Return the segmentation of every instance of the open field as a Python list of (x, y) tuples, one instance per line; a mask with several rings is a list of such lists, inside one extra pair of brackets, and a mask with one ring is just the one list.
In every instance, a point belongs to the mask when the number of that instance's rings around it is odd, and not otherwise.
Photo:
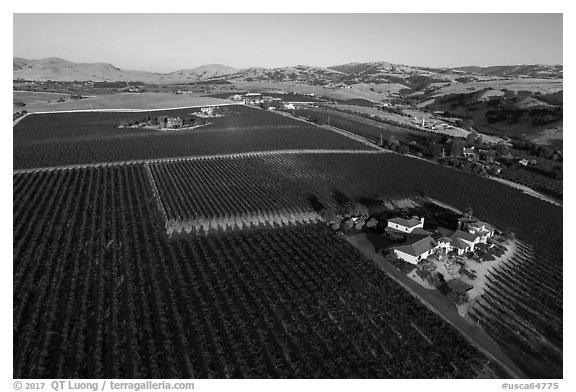
[[(286, 93), (271, 92), (265, 91), (261, 94), (265, 96), (270, 96), (276, 98), (280, 98), (284, 102), (319, 102), (319, 99), (313, 96), (304, 95), (290, 92)], [(233, 91), (217, 93), (213, 93), (205, 95), (207, 97), (226, 99), (234, 95), (239, 94), (245, 94), (249, 91), (239, 91), (233, 90)]]
[(229, 107), (233, 114), (209, 119), (210, 125), (190, 131), (159, 132), (151, 129), (135, 128), (118, 128), (114, 126), (121, 121), (144, 121), (148, 117), (163, 115), (189, 117), (194, 113), (194, 109), (184, 109), (138, 113), (95, 112), (40, 114), (30, 115), (14, 127), (14, 169), (50, 166), (188, 156), (288, 149), (350, 149), (367, 150), (367, 146), (322, 128), (261, 110), (243, 106), (236, 105)]
[[(451, 129), (442, 129), (434, 130), (423, 128), (418, 124), (414, 124), (411, 118), (397, 114), (376, 109), (378, 108), (369, 107), (346, 105), (329, 105), (329, 107), (351, 111), (352, 111), (378, 117), (387, 120), (392, 120), (408, 126), (417, 127), (422, 129), (422, 132), (433, 132), (450, 136), (465, 138), (470, 132), (458, 127), (454, 127)], [(412, 110), (410, 114), (420, 119), (425, 116), (430, 119), (430, 114), (413, 110)]]
[[(156, 109), (188, 107), (205, 105), (227, 103), (224, 100), (188, 94), (154, 93), (121, 93), (87, 98), (78, 100), (69, 100), (61, 103), (55, 102), (58, 98), (53, 98), (48, 102), (36, 99), (30, 99), (29, 103), (25, 100), (26, 106), (22, 108), (14, 108), (14, 112), (24, 109), (30, 112), (42, 112), (84, 110), (121, 109)], [(16, 96), (21, 93), (14, 92), (14, 98), (16, 101)]]
[(53, 104), (55, 105), (59, 99), (63, 99), (67, 101), (71, 101), (70, 94), (67, 94), (44, 92), (13, 91), (13, 103), (22, 102), (26, 104), (26, 106), (19, 106), (13, 105), (13, 112), (16, 112), (24, 110), (30, 111), (33, 107), (40, 107), (44, 105)]
[(180, 236), (170, 239), (163, 233), (162, 222), (153, 200), (153, 193), (142, 166), (120, 166), (14, 175), (14, 248), (14, 378), (244, 378), (278, 377), (373, 378), (498, 377), (484, 357), (451, 328), (323, 224), (203, 236)]
[(380, 101), (388, 96), (384, 93), (376, 93), (369, 90), (365, 85), (361, 85), (360, 88), (328, 88), (321, 86), (315, 86), (298, 83), (278, 82), (248, 82), (232, 81), (235, 86), (240, 90), (261, 91), (268, 89), (279, 89), (290, 92), (295, 92), (301, 94), (308, 94), (312, 93), (316, 96), (328, 97), (328, 98), (345, 100), (349, 99), (362, 98), (373, 101)]
[(543, 79), (525, 78), (503, 79), (497, 79), (491, 78), (491, 80), (463, 83), (453, 83), (446, 87), (443, 87), (436, 91), (433, 96), (436, 97), (452, 93), (469, 93), (474, 90), (481, 90), (487, 88), (491, 88), (495, 90), (525, 91), (538, 92), (545, 94), (557, 92), (563, 90), (563, 79)]
[(410, 130), (396, 126), (376, 122), (372, 120), (349, 114), (332, 110), (321, 109), (309, 107), (298, 108), (294, 111), (295, 115), (308, 119), (319, 124), (329, 124), (333, 126), (359, 135), (375, 143), (379, 142), (381, 134), (384, 139), (386, 139), (393, 135), (400, 140), (408, 140), (409, 134), (424, 134), (418, 131)]

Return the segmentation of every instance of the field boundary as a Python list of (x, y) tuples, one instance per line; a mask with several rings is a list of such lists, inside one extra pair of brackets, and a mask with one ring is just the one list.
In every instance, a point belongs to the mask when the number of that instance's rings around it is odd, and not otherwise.
[(332, 126), (324, 124), (325, 125), (319, 125), (305, 119), (280, 111), (271, 111), (283, 116), (303, 122), (310, 125), (314, 125), (334, 132), (353, 140), (364, 144), (374, 149), (384, 152), (388, 153), (389, 151), (377, 145), (370, 141), (366, 138), (357, 134)]
[(163, 203), (162, 202), (158, 188), (155, 180), (148, 164), (143, 164), (150, 183), (152, 190), (158, 209), (160, 212), (166, 225), (168, 221), (167, 213)]
[(388, 151), (372, 150), (342, 150), (320, 149), (296, 149), (294, 150), (278, 150), (258, 151), (238, 153), (222, 154), (195, 156), (166, 158), (159, 158), (135, 160), (108, 162), (67, 165), (47, 167), (20, 169), (13, 170), (13, 174), (21, 174), (51, 171), (71, 170), (75, 169), (94, 168), (116, 166), (134, 165), (156, 163), (185, 162), (199, 160), (222, 159), (228, 159), (274, 155), (316, 154), (378, 154), (385, 153)]
[(268, 227), (274, 229), (289, 226), (294, 226), (318, 223), (322, 220), (319, 214), (313, 210), (307, 211), (305, 210), (288, 212), (280, 210), (275, 211), (267, 211), (258, 213), (240, 214), (235, 214), (225, 217), (202, 217), (192, 220), (183, 220), (167, 219), (165, 222), (166, 234), (170, 236), (183, 233), (206, 234), (212, 231), (217, 231), (226, 232)]
[(197, 105), (178, 107), (161, 108), (149, 109), (141, 109), (119, 108), (111, 108), (89, 109), (83, 109), (52, 111), (41, 111), (31, 112), (28, 114), (47, 114), (70, 113), (95, 112), (151, 112), (169, 110), (175, 110), (190, 109), (202, 107), (208, 107), (229, 106), (236, 105), (243, 106), (243, 104), (230, 102), (230, 103), (207, 104), (201, 105)]
[(27, 113), (22, 116), (17, 118), (17, 119), (13, 121), (13, 127), (14, 127), (22, 120), (32, 114), (34, 113)]
[(563, 203), (562, 203), (557, 200), (553, 198), (536, 191), (533, 189), (526, 186), (510, 180), (499, 177), (489, 176), (488, 178), (522, 191), (523, 193), (550, 203), (554, 205), (559, 207), (563, 207)]
[[(320, 126), (303, 118), (293, 116), (288, 113), (278, 111), (274, 111), (279, 114), (288, 117), (310, 124), (316, 125), (333, 131), (347, 137), (370, 146), (375, 149), (381, 150), (382, 152), (393, 153), (415, 159), (418, 159), (430, 163), (435, 164), (455, 170), (460, 171), (460, 170), (446, 165), (442, 165), (436, 162), (409, 154), (399, 154), (376, 145), (365, 138), (352, 132), (324, 124)], [(493, 176), (487, 176), (486, 178), (499, 182), (503, 184), (522, 191), (531, 196), (550, 203), (561, 208), (563, 206), (562, 202), (534, 190), (530, 188), (512, 181)]]

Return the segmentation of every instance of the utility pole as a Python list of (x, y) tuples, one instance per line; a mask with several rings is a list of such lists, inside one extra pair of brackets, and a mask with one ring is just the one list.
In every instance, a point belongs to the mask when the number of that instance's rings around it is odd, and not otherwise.
[(380, 137), (380, 146), (383, 146), (383, 136), (381, 132)]

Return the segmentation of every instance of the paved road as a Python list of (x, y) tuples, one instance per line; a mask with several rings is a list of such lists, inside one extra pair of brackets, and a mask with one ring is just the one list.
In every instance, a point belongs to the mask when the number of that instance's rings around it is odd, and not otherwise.
[(347, 237), (348, 242), (354, 246), (367, 257), (375, 262), (380, 268), (422, 302), (427, 307), (439, 315), (463, 334), (469, 341), (489, 358), (499, 364), (511, 377), (518, 378), (528, 378), (487, 334), (478, 327), (471, 324), (459, 315), (455, 306), (443, 295), (439, 291), (426, 289), (411, 279), (384, 260), (383, 256), (379, 253), (376, 253), (372, 244), (366, 237), (365, 233), (362, 233)]
[(14, 127), (23, 119), (33, 113), (26, 113), (26, 114), (20, 117), (13, 121), (13, 127)]
[(292, 114), (281, 111), (275, 110), (273, 112), (277, 114), (309, 124), (319, 126), (323, 128), (328, 129), (341, 135), (364, 144), (374, 149), (384, 152), (391, 152), (379, 146), (378, 146), (364, 137), (349, 131), (344, 130), (336, 127), (324, 124), (325, 125), (319, 125), (300, 117), (294, 116)]
[[(542, 194), (532, 189), (498, 177), (488, 176), (487, 178), (520, 190), (529, 195), (551, 203), (562, 208), (562, 202)], [(322, 125), (322, 127), (326, 128), (345, 136), (368, 145), (371, 147), (387, 152), (394, 153), (393, 151), (385, 149), (376, 145), (367, 139), (352, 132), (331, 126), (326, 125)], [(433, 164), (435, 164), (455, 170), (461, 171), (453, 167), (448, 166), (423, 158), (408, 154), (404, 154), (404, 156), (415, 159), (418, 159)], [(309, 124), (318, 125), (305, 119), (293, 116), (292, 114), (280, 111), (274, 111), (275, 113), (301, 121)]]

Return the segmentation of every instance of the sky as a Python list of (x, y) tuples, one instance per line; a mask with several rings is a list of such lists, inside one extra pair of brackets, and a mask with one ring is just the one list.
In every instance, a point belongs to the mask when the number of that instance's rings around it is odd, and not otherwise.
[(451, 67), (468, 65), (563, 64), (562, 40), (563, 14), (385, 14), (381, 13), (355, 14), (52, 14), (13, 14), (13, 56), (34, 59), (57, 57), (74, 62), (107, 62), (119, 68), (157, 72), (168, 72), (210, 64), (223, 64), (239, 68), (255, 66), (276, 67), (299, 65), (331, 66), (353, 62), (384, 61), (401, 64), (437, 67)]

